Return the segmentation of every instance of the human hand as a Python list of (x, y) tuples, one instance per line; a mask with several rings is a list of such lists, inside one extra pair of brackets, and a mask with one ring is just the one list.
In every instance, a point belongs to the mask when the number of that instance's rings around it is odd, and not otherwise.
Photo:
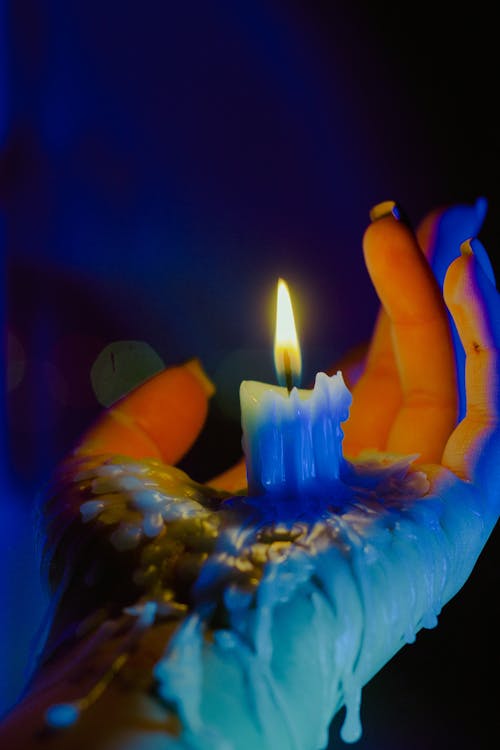
[[(358, 570), (357, 584), (369, 614), (363, 618), (346, 589), (341, 601), (350, 602), (352, 617), (342, 625), (325, 612), (319, 645), (311, 642), (311, 629), (299, 632), (311, 658), (329, 632), (338, 643), (346, 626), (349, 632), (348, 654), (358, 653), (358, 668), (354, 669), (348, 655), (330, 654), (338, 690), (323, 707), (315, 689), (309, 691), (322, 710), (311, 710), (312, 724), (324, 724), (343, 703), (356, 702), (356, 692), (414, 632), (458, 590), (467, 577), (498, 515), (494, 463), (498, 454), (497, 416), (498, 331), (498, 296), (493, 284), (469, 250), (477, 248), (484, 264), (485, 254), (476, 241), (463, 245), (463, 254), (451, 262), (444, 287), (444, 300), (439, 285), (414, 236), (391, 212), (373, 222), (364, 235), (366, 264), (383, 305), (361, 377), (353, 385), (353, 406), (345, 431), (344, 451), (357, 478), (369, 449), (368, 471), (387, 470), (395, 456), (420, 454), (404, 466), (396, 495), (383, 496), (377, 506), (370, 499), (365, 506), (377, 512), (367, 520), (363, 497), (339, 517), (350, 533), (367, 542), (377, 540), (380, 565), (387, 575), (386, 602), (397, 609), (387, 638), (380, 640), (387, 611), (371, 597), (379, 584)], [(220, 546), (226, 527), (234, 529), (234, 510), (226, 517), (224, 500), (237, 489), (244, 492), (244, 462), (202, 486), (172, 467), (194, 441), (203, 424), (210, 387), (200, 372), (176, 367), (151, 380), (103, 415), (78, 445), (61, 476), (65, 487), (49, 507), (49, 547), (59, 546), (53, 561), (56, 570), (68, 570), (68, 544), (60, 545), (72, 523), (82, 537), (80, 513), (106, 564), (110, 562), (101, 543), (114, 543), (115, 551), (125, 553), (101, 587), (99, 604), (107, 607), (106, 618), (112, 613), (109, 603), (131, 606), (133, 597), (155, 603), (157, 616), (194, 622), (189, 613), (213, 598), (226, 602), (226, 591), (245, 591), (259, 602), (259, 589), (265, 589), (266, 570), (285, 570), (299, 548), (305, 557), (293, 571), (296, 589), (303, 585), (309, 564), (333, 554), (321, 576), (344, 574), (336, 535), (329, 537), (330, 548), (325, 554), (307, 531), (298, 535), (291, 529), (280, 534), (256, 522), (246, 541), (231, 551), (232, 565), (221, 559)], [(395, 539), (421, 565), (447, 569), (427, 597), (414, 569), (410, 577), (395, 568), (387, 542), (376, 525), (399, 513), (420, 536), (422, 555), (415, 556), (410, 535)], [(460, 354), (456, 352), (444, 301), (454, 319), (467, 352), (467, 414), (456, 426), (460, 407)], [(436, 213), (423, 224), (418, 233), (424, 252), (442, 262), (443, 249), (431, 241), (444, 214)], [(160, 666), (156, 674), (159, 695), (175, 703), (162, 678), (164, 641), (154, 650)], [(447, 529), (436, 551), (436, 535), (421, 515), (424, 508)], [(191, 731), (195, 730), (186, 697), (177, 696), (178, 716)], [(156, 491), (169, 499), (160, 508), (168, 516), (159, 518), (146, 503)], [(77, 616), (73, 599), (71, 623), (93, 615), (80, 604)], [(214, 632), (228, 628), (211, 613), (208, 626)], [(333, 601), (339, 601), (338, 584), (325, 578), (325, 590), (331, 588)], [(69, 591), (81, 591), (83, 580), (62, 581)], [(367, 563), (353, 545), (351, 553), (362, 571)], [(150, 494), (137, 503), (138, 480)], [(75, 565), (85, 547), (78, 543), (72, 551)], [(233, 609), (227, 603), (229, 616), (245, 613), (241, 603)], [(255, 634), (257, 656), (268, 648)], [(68, 617), (61, 617), (54, 632), (68, 627)], [(117, 591), (116, 576), (121, 572), (125, 590)], [(347, 690), (348, 676), (357, 689)], [(356, 725), (345, 733), (355, 737)], [(421, 488), (426, 504), (418, 503)], [(310, 747), (310, 733), (302, 746)], [(305, 730), (298, 724), (294, 730), (300, 734)], [(164, 543), (171, 536), (174, 547)], [(96, 609), (95, 595), (89, 609)], [(428, 585), (428, 569), (422, 571)]]

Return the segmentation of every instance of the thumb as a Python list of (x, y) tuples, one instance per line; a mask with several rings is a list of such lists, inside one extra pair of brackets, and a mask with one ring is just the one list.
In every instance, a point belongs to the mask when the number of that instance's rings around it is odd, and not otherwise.
[(195, 442), (205, 422), (208, 410), (208, 399), (214, 392), (214, 387), (196, 358), (181, 365), (168, 368), (143, 383), (104, 412), (83, 436), (73, 452), (76, 456), (106, 453), (114, 453), (134, 458), (158, 458), (168, 464), (176, 464)]

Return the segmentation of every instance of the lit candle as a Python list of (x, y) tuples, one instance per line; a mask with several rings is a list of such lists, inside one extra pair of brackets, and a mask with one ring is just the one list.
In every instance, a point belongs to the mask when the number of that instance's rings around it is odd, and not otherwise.
[(240, 388), (240, 398), (243, 436), (242, 443), (245, 456), (249, 493), (254, 495), (272, 492), (300, 496), (310, 493), (314, 496), (338, 485), (341, 465), (343, 460), (341, 423), (347, 419), (352, 398), (340, 371), (330, 377), (324, 372), (317, 372), (313, 390), (299, 389), (293, 384), (299, 382), (301, 373), (301, 356), (288, 287), (281, 278), (278, 283), (274, 361), (280, 386), (254, 381), (242, 381)]

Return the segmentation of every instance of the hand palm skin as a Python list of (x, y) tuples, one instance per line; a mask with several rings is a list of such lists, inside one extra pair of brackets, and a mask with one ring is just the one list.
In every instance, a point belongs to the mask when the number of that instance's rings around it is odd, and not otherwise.
[[(397, 210), (389, 202), (375, 208), (363, 242), (367, 267), (382, 304), (374, 334), (363, 363), (362, 377), (351, 381), (353, 403), (349, 420), (345, 425), (344, 453), (351, 459), (366, 449), (395, 454), (419, 454), (417, 462), (432, 484), (428, 494), (438, 496), (444, 503), (467, 504), (481, 521), (473, 556), (477, 557), (498, 516), (496, 465), (499, 450), (497, 429), (499, 305), (497, 291), (472, 250), (476, 243), (463, 242), (461, 255), (450, 263), (444, 285), (444, 297), (427, 260), (436, 250), (435, 236), (446, 212), (433, 212), (415, 234), (395, 216)], [(204, 422), (209, 387), (200, 372), (191, 366), (168, 369), (108, 412), (84, 437), (73, 455), (84, 459), (128, 452), (129, 458), (141, 461), (151, 456), (174, 465), (194, 441)], [(30, 701), (30, 693), (6, 721), (5, 732), (13, 749), (22, 727), (29, 733), (18, 747), (28, 747), (40, 722), (40, 706), (67, 699), (63, 691), (52, 690), (45, 701), (43, 692)], [(452, 315), (466, 353), (465, 373), (467, 412), (456, 426), (460, 405), (452, 334), (446, 308)], [(172, 623), (153, 628), (142, 640), (135, 661), (150, 664), (153, 653), (158, 659), (172, 633)], [(223, 498), (245, 487), (244, 462), (240, 464), (208, 483), (207, 493)], [(100, 700), (100, 719), (119, 705), (121, 714), (129, 698), (111, 684)], [(81, 740), (88, 743), (96, 718), (82, 721)], [(136, 719), (126, 729), (131, 736), (149, 728)], [(54, 747), (65, 747), (64, 733), (52, 742)], [(470, 209), (465, 224), (481, 221)], [(471, 569), (466, 565), (458, 581), (464, 581)], [(164, 419), (164, 413), (174, 414), (170, 420)], [(344, 371), (349, 383), (349, 365)]]

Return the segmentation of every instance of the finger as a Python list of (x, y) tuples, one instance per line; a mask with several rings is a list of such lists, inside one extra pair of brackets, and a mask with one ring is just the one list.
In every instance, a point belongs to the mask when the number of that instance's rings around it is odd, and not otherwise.
[(446, 275), (444, 287), (445, 300), (456, 324), (465, 353), (466, 414), (451, 436), (443, 456), (443, 464), (463, 478), (472, 479), (479, 460), (486, 445), (496, 433), (498, 428), (500, 397), (499, 392), (500, 300), (488, 267), (484, 271), (475, 250), (484, 251), (478, 240), (464, 242), (461, 247), (462, 254), (450, 266)]
[(394, 353), (402, 390), (402, 402), (390, 431), (386, 450), (402, 453), (420, 453), (420, 461), (437, 462), (441, 460), (445, 444), (456, 422), (457, 404), (455, 366), (447, 311), (438, 285), (412, 231), (392, 212), (371, 224), (365, 232), (363, 243), (366, 264), (373, 283), (390, 320)]
[[(344, 425), (344, 453), (354, 458), (363, 449), (385, 450), (392, 424), (402, 399), (400, 381), (393, 350), (390, 322), (385, 310), (381, 306), (365, 359), (365, 366), (352, 389), (353, 401), (351, 406), (349, 420)], [(397, 217), (402, 215), (395, 201), (385, 201), (373, 207), (370, 212), (371, 222), (392, 213)]]
[(227, 470), (210, 480), (206, 484), (216, 489), (236, 494), (247, 488), (247, 482), (246, 463), (244, 458), (241, 458), (236, 464)]
[(151, 378), (104, 412), (84, 436), (74, 452), (82, 454), (114, 453), (137, 458), (158, 458), (169, 464), (176, 464), (192, 445), (201, 430), (207, 415), (209, 397), (214, 392), (214, 388), (197, 360), (192, 360), (185, 364), (169, 368)]
[(373, 334), (367, 353), (363, 372), (352, 389), (353, 399), (350, 410), (349, 418), (343, 425), (344, 436), (343, 447), (346, 456), (355, 457), (363, 449), (385, 450), (391, 426), (400, 406), (402, 398), (398, 372), (395, 361), (390, 333), (390, 322), (385, 310), (380, 309)]
[[(346, 455), (355, 456), (364, 448), (382, 450), (386, 448), (391, 428), (402, 402), (402, 393), (398, 370), (392, 345), (391, 324), (386, 311), (381, 307), (365, 361), (365, 366), (361, 375), (357, 378), (355, 387), (351, 389), (353, 394), (353, 403), (351, 408), (349, 421), (344, 428), (345, 435), (344, 444)], [(442, 216), (442, 210), (435, 210), (427, 215), (418, 228), (420, 245), (425, 255), (430, 257), (437, 232), (436, 227)], [(370, 218), (374, 221), (391, 213), (397, 218), (404, 216), (395, 201), (384, 201), (371, 209)]]
[[(447, 270), (453, 260), (459, 256), (461, 244), (470, 237), (477, 237), (481, 230), (487, 211), (487, 200), (481, 196), (472, 204), (458, 204), (437, 209), (424, 218), (417, 230), (417, 237), (432, 268), (439, 285), (442, 290)], [(456, 367), (459, 399), (458, 418), (463, 418), (465, 411), (465, 356), (456, 327), (451, 317), (449, 317), (451, 325)], [(491, 264), (485, 250), (478, 249), (478, 253), (482, 255), (479, 259), (484, 269), (488, 268), (492, 274)]]
[[(390, 319), (382, 306), (378, 314), (375, 329), (365, 359), (365, 365), (351, 389), (353, 397), (349, 420), (344, 427), (344, 450), (347, 456), (356, 456), (364, 447), (382, 451), (386, 448), (391, 428), (402, 401), (402, 393), (398, 370), (393, 350)], [(435, 223), (439, 220), (441, 212), (435, 211), (428, 215), (420, 227), (421, 237), (424, 243), (424, 254), (430, 254), (430, 244), (435, 236)], [(372, 222), (391, 213), (397, 218), (403, 216), (402, 212), (394, 201), (385, 201), (373, 207), (369, 214)]]

